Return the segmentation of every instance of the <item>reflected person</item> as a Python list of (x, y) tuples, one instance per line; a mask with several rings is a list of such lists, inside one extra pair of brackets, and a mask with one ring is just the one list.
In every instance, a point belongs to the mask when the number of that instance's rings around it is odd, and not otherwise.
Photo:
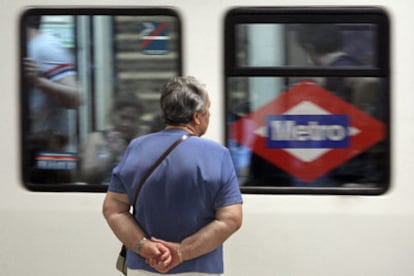
[[(339, 68), (361, 68), (366, 65), (359, 58), (344, 50), (346, 43), (350, 44), (356, 41), (345, 41), (344, 34), (336, 24), (306, 24), (298, 26), (297, 39), (298, 43), (307, 54), (311, 62), (317, 66), (325, 66)], [(379, 119), (383, 118), (385, 112), (381, 109), (382, 102), (385, 98), (380, 80), (378, 78), (335, 76), (325, 77), (323, 87), (329, 91), (345, 100), (366, 113)], [(371, 183), (378, 182), (383, 176), (383, 170), (381, 162), (384, 158), (378, 158), (383, 150), (384, 144), (378, 144), (354, 157), (346, 163), (335, 169), (326, 175), (337, 182), (336, 184), (342, 185), (348, 183)]]
[(129, 93), (125, 92), (117, 95), (114, 101), (110, 114), (112, 126), (111, 128), (91, 133), (88, 135), (86, 143), (83, 145), (81, 166), (82, 170), (82, 180), (90, 184), (109, 184), (112, 170), (120, 161), (129, 142), (138, 135), (139, 120), (142, 113), (142, 107), (134, 93)]
[(76, 110), (82, 103), (83, 99), (77, 81), (74, 59), (69, 49), (63, 46), (59, 39), (48, 33), (42, 32), (40, 28), (43, 17), (36, 15), (26, 17), (24, 21), (27, 41), (27, 55), (22, 62), (25, 80), (24, 85), (28, 111), (28, 125), (25, 143), (27, 147), (24, 157), (24, 161), (30, 169), (30, 181), (37, 183), (62, 183), (71, 181), (73, 177), (73, 170), (62, 170), (51, 167), (41, 167), (37, 161), (38, 156), (46, 153), (65, 153), (77, 150), (75, 138), (76, 120)]
[[(311, 63), (317, 66), (342, 67), (357, 67), (363, 66), (362, 62), (359, 59), (344, 51), (344, 38), (338, 26), (334, 24), (304, 24), (299, 26), (297, 34), (298, 43), (306, 53)], [(349, 84), (344, 77), (327, 77), (323, 86), (328, 90), (333, 92), (338, 96), (348, 101), (352, 101), (353, 89)]]
[(64, 47), (60, 41), (51, 34), (40, 31), (41, 20), (42, 16), (28, 16), (25, 22), (28, 42), (27, 48), (28, 52), (28, 57), (24, 59), (24, 73), (30, 87), (29, 99), (30, 123), (30, 132), (32, 137), (46, 137), (45, 148), (39, 150), (58, 151), (66, 151), (71, 135), (71, 129), (75, 124), (75, 116), (74, 109), (76, 109), (82, 104), (82, 96), (78, 87), (74, 62), (74, 58), (68, 49)]

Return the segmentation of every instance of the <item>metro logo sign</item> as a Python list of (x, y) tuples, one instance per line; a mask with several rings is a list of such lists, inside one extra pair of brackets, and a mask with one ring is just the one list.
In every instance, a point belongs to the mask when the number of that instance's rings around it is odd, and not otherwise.
[(268, 148), (346, 148), (349, 146), (349, 141), (347, 133), (348, 125), (348, 115), (272, 115), (268, 117), (267, 125), (268, 127)]
[(143, 29), (139, 36), (141, 37), (140, 48), (142, 49), (143, 53), (153, 55), (165, 54), (168, 52), (169, 30), (169, 22), (143, 22)]
[(269, 103), (232, 124), (231, 129), (231, 138), (250, 149), (258, 155), (303, 181), (308, 182), (313, 181), (384, 139), (385, 135), (385, 125), (352, 105), (313, 83), (309, 82), (301, 82)]

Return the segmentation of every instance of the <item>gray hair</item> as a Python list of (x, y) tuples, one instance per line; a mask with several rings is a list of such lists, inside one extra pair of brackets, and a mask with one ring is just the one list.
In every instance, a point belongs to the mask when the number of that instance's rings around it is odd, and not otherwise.
[(170, 125), (187, 124), (193, 120), (193, 114), (196, 112), (202, 113), (206, 111), (207, 99), (207, 92), (204, 86), (194, 77), (186, 76), (188, 77), (176, 77), (167, 82), (162, 88), (161, 93), (160, 103), (162, 115), (165, 123)]

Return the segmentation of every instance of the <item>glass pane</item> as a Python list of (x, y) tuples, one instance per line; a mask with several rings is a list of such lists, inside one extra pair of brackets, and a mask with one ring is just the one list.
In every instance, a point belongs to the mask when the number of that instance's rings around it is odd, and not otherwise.
[(309, 187), (382, 187), (387, 180), (388, 163), (387, 152), (387, 144), (388, 104), (386, 98), (387, 92), (385, 79), (359, 77), (348, 78), (342, 77), (328, 78), (282, 78), (260, 77), (232, 77), (227, 79), (227, 140), (238, 174), (241, 186)]
[(371, 68), (377, 67), (377, 57), (375, 49), (376, 37), (377, 33), (375, 24), (265, 24), (251, 23), (249, 24), (237, 24), (235, 30), (237, 54), (237, 66), (242, 67), (280, 67), (282, 66), (303, 67), (321, 66), (326, 67), (348, 67)]
[(165, 10), (138, 10), (100, 10), (98, 15), (92, 10), (81, 10), (75, 14), (67, 13), (63, 10), (48, 10), (44, 13), (40, 10), (31, 10), (24, 14), (21, 20), (22, 44), (22, 132), (23, 176), (26, 185), (33, 189), (47, 183), (47, 188), (70, 186), (72, 190), (83, 189), (87, 186), (103, 191), (110, 178), (112, 169), (122, 156), (127, 144), (134, 138), (163, 127), (159, 117), (159, 93), (161, 86), (167, 79), (181, 74), (180, 31), (180, 23), (173, 11)]

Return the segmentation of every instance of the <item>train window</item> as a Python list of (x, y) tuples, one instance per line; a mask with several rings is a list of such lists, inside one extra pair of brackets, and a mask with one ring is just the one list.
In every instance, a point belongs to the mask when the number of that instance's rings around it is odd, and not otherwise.
[(102, 192), (106, 191), (111, 170), (121, 158), (127, 144), (132, 138), (163, 128), (159, 115), (159, 94), (161, 86), (167, 79), (182, 74), (181, 33), (181, 25), (179, 16), (175, 11), (167, 8), (83, 9), (56, 9), (34, 8), (23, 13), (20, 20), (21, 48), (21, 120), (22, 176), (25, 187), (33, 191), (69, 191)]
[(237, 8), (228, 12), (225, 19), (225, 56), (226, 144), (230, 149), (243, 193), (345, 194), (382, 194), (388, 189), (390, 177), (390, 109), (389, 28), (388, 16), (382, 9), (365, 7), (361, 8), (291, 8)]

